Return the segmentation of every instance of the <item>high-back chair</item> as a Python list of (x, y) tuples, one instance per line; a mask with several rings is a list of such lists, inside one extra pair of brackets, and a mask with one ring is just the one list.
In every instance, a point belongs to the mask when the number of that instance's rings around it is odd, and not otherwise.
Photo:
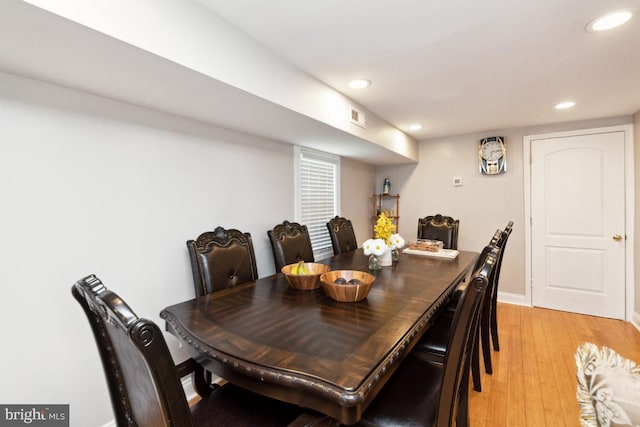
[(448, 427), (454, 425), (465, 427), (469, 425), (468, 405), (469, 361), (474, 338), (473, 324), (477, 323), (480, 309), (487, 290), (488, 280), (496, 264), (497, 252), (495, 247), (487, 256), (480, 268), (475, 271), (461, 295), (451, 326), (446, 355), (442, 364), (435, 363), (425, 358), (418, 352), (411, 352), (363, 414), (360, 424), (364, 426), (425, 426)]
[[(105, 287), (94, 274), (80, 280), (73, 285), (72, 294), (84, 310), (94, 335), (106, 377), (117, 426), (157, 427), (164, 426), (284, 426), (296, 419), (302, 411), (299, 407), (255, 394), (228, 383), (222, 386), (212, 387), (203, 383), (203, 368), (192, 359), (175, 366), (161, 330), (154, 322), (138, 317), (122, 298)], [(189, 408), (180, 378), (190, 374), (194, 375), (194, 383), (202, 398)]]
[(427, 216), (418, 220), (418, 225), (417, 238), (419, 239), (438, 240), (443, 242), (444, 249), (452, 249), (457, 250), (458, 244), (458, 240), (459, 220), (453, 218), (449, 216), (444, 216), (440, 214), (436, 214), (435, 216)]
[(314, 262), (314, 256), (309, 233), (307, 227), (298, 223), (285, 220), (282, 224), (278, 224), (271, 230), (267, 232), (272, 248), (276, 273), (280, 272), (282, 267), (299, 261)]
[[(514, 223), (510, 221), (504, 230), (498, 229), (491, 240), (489, 246), (497, 248), (498, 252), (496, 265), (489, 280), (487, 295), (483, 302), (478, 329), (478, 335), (479, 341), (473, 350), (472, 370), (475, 391), (481, 391), (479, 367), (479, 352), (481, 346), (485, 370), (486, 374), (492, 374), (492, 364), (490, 342), (492, 338), (495, 351), (499, 351), (497, 324), (497, 291), (501, 262), (507, 240), (511, 232)], [(444, 317), (437, 323), (438, 327), (433, 329), (432, 333), (425, 335), (417, 347), (435, 357), (444, 355), (444, 344), (446, 340), (447, 320), (451, 318), (452, 313), (455, 309), (460, 290), (457, 290), (450, 304), (446, 307), (449, 317)]]
[(497, 298), (499, 278), (501, 262), (506, 244), (512, 230), (513, 223), (511, 220), (504, 230), (497, 230), (492, 242), (498, 249), (498, 254), (495, 268), (489, 283), (489, 288), (487, 291), (487, 297), (484, 301), (480, 320), (480, 337), (484, 364), (486, 373), (492, 374), (492, 366), (490, 337), (492, 338), (495, 351), (499, 351), (499, 347), (497, 327)]
[[(428, 330), (418, 342), (412, 351), (422, 353), (424, 358), (427, 358), (435, 363), (443, 363), (447, 350), (452, 323), (462, 295), (468, 283), (464, 283), (457, 288), (454, 293), (451, 300), (442, 313), (437, 316)], [(479, 359), (480, 333), (480, 320), (482, 317), (482, 312), (473, 326), (472, 324), (474, 341), (472, 350), (471, 369), (474, 390), (481, 391), (481, 379)], [(489, 244), (483, 248), (475, 263), (472, 273), (480, 269), (495, 246), (496, 241), (492, 238)], [(487, 287), (490, 288), (495, 272), (494, 267), (488, 277), (488, 283)], [(488, 298), (483, 299), (483, 303), (480, 309), (482, 311)], [(487, 288), (487, 296), (489, 291)]]
[(200, 296), (258, 279), (256, 260), (252, 240), (250, 233), (244, 233), (236, 229), (226, 229), (218, 227), (212, 232), (204, 232), (195, 240), (188, 240), (186, 244), (189, 252), (196, 296)]
[(514, 225), (513, 221), (509, 221), (502, 234), (500, 242), (498, 244), (500, 247), (500, 254), (497, 263), (494, 275), (494, 282), (491, 299), (491, 323), (490, 327), (494, 350), (499, 352), (499, 343), (497, 323), (497, 301), (498, 287), (503, 257), (508, 239), (512, 232), (513, 225)]
[(337, 216), (333, 218), (326, 224), (328, 229), (331, 240), (334, 255), (336, 255), (354, 250), (358, 247), (353, 227), (350, 220), (342, 217)]

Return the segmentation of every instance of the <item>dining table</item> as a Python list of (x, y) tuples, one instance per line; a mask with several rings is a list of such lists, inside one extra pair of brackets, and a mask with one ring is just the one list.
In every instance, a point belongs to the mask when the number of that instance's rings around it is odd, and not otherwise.
[(401, 253), (397, 262), (378, 271), (368, 270), (368, 257), (361, 248), (319, 261), (334, 270), (359, 270), (371, 273), (376, 279), (366, 298), (358, 302), (338, 302), (328, 297), (323, 289), (299, 290), (291, 288), (283, 274), (278, 273), (166, 307), (159, 315), (165, 320), (167, 330), (178, 339), (189, 354), (207, 370), (230, 382), (260, 394), (299, 405), (329, 416), (346, 425), (357, 423), (364, 411), (428, 327), (473, 266), (478, 252), (459, 251), (454, 259), (405, 253)]

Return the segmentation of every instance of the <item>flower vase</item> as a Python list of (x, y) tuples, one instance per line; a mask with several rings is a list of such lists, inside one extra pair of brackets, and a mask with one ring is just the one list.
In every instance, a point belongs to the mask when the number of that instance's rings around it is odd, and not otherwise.
[(378, 257), (379, 264), (382, 266), (391, 266), (392, 264), (392, 252), (390, 248), (388, 248), (382, 255)]
[(382, 267), (379, 263), (378, 257), (376, 255), (372, 254), (369, 257), (369, 259), (368, 268), (373, 271), (377, 271), (382, 269)]

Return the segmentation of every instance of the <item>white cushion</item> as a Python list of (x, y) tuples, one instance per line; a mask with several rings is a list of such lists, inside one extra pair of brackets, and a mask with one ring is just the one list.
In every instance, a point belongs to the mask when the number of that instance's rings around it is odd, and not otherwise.
[(582, 426), (601, 426), (605, 427), (632, 426), (640, 426), (640, 367), (633, 362), (622, 357), (613, 350), (606, 347), (598, 348), (595, 344), (586, 343), (579, 347), (575, 356), (578, 382), (577, 397), (580, 407), (581, 422)]

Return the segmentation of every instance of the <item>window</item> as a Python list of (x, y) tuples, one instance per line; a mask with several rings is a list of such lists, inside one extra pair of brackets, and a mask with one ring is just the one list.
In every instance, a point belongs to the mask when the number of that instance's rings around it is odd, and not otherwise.
[(340, 159), (336, 156), (300, 147), (295, 147), (295, 187), (296, 195), (295, 199), (296, 221), (308, 227), (315, 258), (319, 260), (333, 255), (332, 247), (326, 224), (333, 217), (339, 214), (339, 181)]

